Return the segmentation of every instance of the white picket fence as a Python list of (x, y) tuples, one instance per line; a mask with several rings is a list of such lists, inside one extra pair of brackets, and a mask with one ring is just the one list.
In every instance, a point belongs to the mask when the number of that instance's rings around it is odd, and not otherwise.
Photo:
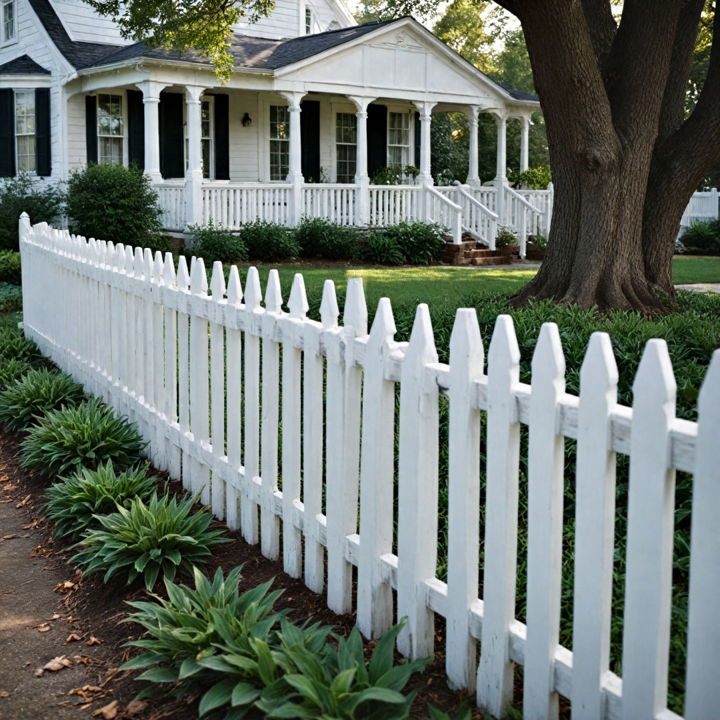
[[(565, 361), (556, 325), (544, 324), (532, 359), (532, 387), (519, 382), (520, 353), (510, 316), (498, 316), (486, 363), (475, 310), (459, 309), (450, 341), (450, 365), (439, 363), (427, 305), (419, 305), (409, 343), (397, 342), (390, 300), (381, 299), (370, 331), (361, 280), (349, 279), (342, 325), (333, 282), (325, 281), (319, 322), (308, 319), (303, 277), (296, 274), (285, 313), (277, 271), (271, 271), (263, 299), (257, 270), (249, 269), (243, 290), (237, 268), (231, 267), (227, 288), (221, 264), (214, 263), (209, 291), (202, 259), (190, 264), (137, 248), (76, 237), (43, 224), (32, 227), (23, 215), (21, 233), (25, 334), (61, 367), (139, 425), (154, 464), (179, 479), (268, 558), (282, 558), (285, 571), (318, 593), (326, 591), (328, 607), (341, 614), (355, 610), (362, 634), (375, 638), (400, 617), (409, 618), (398, 645), (402, 653), (417, 658), (434, 652), (434, 617), (445, 617), (447, 675), (452, 687), (476, 690), (478, 704), (499, 717), (513, 697), (513, 666), (523, 665), (525, 718), (555, 718), (559, 694), (571, 700), (574, 718), (678, 719), (666, 706), (671, 607), (675, 470), (694, 474), (685, 719), (717, 718), (720, 705), (720, 531), (720, 350), (715, 353), (700, 394), (698, 423), (675, 418), (675, 383), (665, 341), (649, 340), (635, 379), (632, 409), (616, 403), (618, 374), (608, 335), (593, 334), (581, 371), (580, 397), (565, 394)], [(618, 453), (630, 456), (622, 679), (608, 669), (615, 520), (615, 458)], [(564, 482), (576, 484), (573, 650), (559, 645)], [(449, 523), (447, 583), (437, 576), (439, 395), (449, 397)], [(516, 619), (520, 425), (529, 426), (527, 624)], [(564, 438), (577, 441), (577, 477), (564, 479)], [(485, 497), (480, 497), (480, 442), (487, 453)], [(485, 505), (484, 566), (479, 564), (481, 502)], [(395, 475), (394, 436), (399, 421), (399, 461)], [(357, 568), (357, 601), (353, 609), (353, 568)], [(486, 436), (481, 439), (481, 415), (485, 414)]]

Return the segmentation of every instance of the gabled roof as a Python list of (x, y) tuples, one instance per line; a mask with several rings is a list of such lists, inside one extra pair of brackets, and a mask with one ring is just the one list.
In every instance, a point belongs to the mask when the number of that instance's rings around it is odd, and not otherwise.
[(50, 75), (51, 71), (41, 66), (26, 54), (21, 56), (1, 65), (0, 66), (0, 75)]

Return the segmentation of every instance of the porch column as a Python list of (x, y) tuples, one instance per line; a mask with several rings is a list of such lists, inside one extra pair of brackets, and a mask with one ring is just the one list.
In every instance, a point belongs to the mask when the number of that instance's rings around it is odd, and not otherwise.
[(468, 114), (469, 126), (469, 147), (467, 185), (480, 186), (479, 170), (478, 129), (478, 118), (480, 106), (470, 106)]
[(414, 102), (415, 105), (419, 112), (420, 118), (420, 165), (418, 179), (419, 183), (425, 185), (432, 185), (433, 183), (431, 172), (431, 133), (432, 109), (436, 103), (424, 102)]
[(506, 224), (505, 209), (505, 188), (507, 185), (506, 166), (507, 168), (506, 149), (506, 137), (507, 117), (503, 111), (502, 113), (496, 113), (497, 135), (496, 174), (495, 180), (496, 194), (496, 212), (499, 217), (498, 223), (502, 226)]
[(152, 183), (162, 182), (160, 167), (159, 107), (160, 93), (168, 85), (155, 81), (148, 80), (137, 84), (143, 95), (144, 115), (144, 173), (149, 176)]
[(290, 224), (294, 226), (300, 221), (303, 213), (303, 191), (304, 179), (302, 173), (301, 114), (301, 100), (305, 93), (297, 92), (285, 92), (281, 95), (288, 101), (289, 121), (289, 161), (287, 182), (292, 184), (289, 213)]
[(520, 120), (521, 124), (520, 149), (520, 172), (522, 173), (529, 169), (529, 129), (531, 121), (529, 116), (521, 116)]
[(201, 132), (201, 96), (205, 88), (196, 86), (187, 86), (185, 90), (188, 149), (188, 166), (186, 172), (186, 220), (188, 225), (195, 224), (203, 224), (202, 189), (203, 178), (202, 163)]
[(360, 226), (368, 226), (370, 219), (370, 200), (368, 166), (367, 113), (368, 106), (374, 98), (354, 96), (347, 96), (356, 106), (356, 123), (357, 127), (356, 146), (356, 164), (355, 183), (357, 187), (356, 218), (356, 224)]

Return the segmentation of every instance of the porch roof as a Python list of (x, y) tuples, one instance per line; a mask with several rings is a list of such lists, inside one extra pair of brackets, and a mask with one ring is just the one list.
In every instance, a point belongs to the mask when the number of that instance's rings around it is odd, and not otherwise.
[(51, 75), (50, 71), (40, 65), (27, 55), (23, 55), (1, 65), (0, 66), (0, 75)]

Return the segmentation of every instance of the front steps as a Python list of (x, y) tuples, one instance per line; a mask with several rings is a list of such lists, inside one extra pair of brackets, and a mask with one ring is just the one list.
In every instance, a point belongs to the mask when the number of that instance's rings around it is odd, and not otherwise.
[(518, 248), (504, 248), (493, 251), (481, 243), (474, 241), (465, 241), (460, 244), (446, 244), (444, 259), (446, 263), (453, 265), (487, 266), (511, 264), (518, 256)]

